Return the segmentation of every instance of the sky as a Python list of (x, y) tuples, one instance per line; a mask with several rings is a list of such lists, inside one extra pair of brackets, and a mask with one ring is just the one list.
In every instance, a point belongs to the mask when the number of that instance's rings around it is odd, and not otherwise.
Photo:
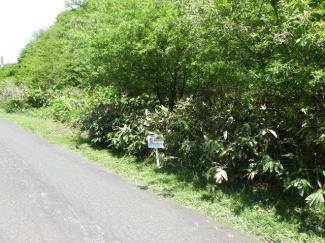
[(33, 34), (42, 28), (47, 28), (54, 23), (57, 15), (65, 9), (65, 4), (64, 0), (0, 0), (0, 56), (4, 56), (4, 63), (12, 63), (17, 62), (17, 59), (21, 51), (25, 46), (29, 42), (32, 40)]

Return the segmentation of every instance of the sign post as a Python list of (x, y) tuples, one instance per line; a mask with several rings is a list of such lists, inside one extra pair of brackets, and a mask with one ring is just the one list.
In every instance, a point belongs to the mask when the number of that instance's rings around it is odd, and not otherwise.
[(157, 147), (155, 150), (156, 157), (157, 167), (160, 168), (161, 168), (159, 157), (159, 151)]
[(148, 148), (152, 148), (155, 149), (155, 150), (157, 165), (158, 168), (161, 168), (161, 165), (159, 159), (159, 153), (158, 149), (160, 148), (164, 148), (164, 143), (163, 136), (161, 135), (149, 135), (147, 138), (148, 144)]

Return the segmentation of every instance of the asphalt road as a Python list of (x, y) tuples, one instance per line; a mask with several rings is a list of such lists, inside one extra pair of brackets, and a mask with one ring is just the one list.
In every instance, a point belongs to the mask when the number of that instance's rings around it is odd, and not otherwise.
[(59, 146), (48, 143), (44, 140), (18, 127), (0, 119), (0, 243), (101, 243), (106, 242), (119, 243), (153, 242), (162, 243), (173, 243), (182, 242), (187, 243), (220, 242), (253, 242), (253, 240), (198, 213), (166, 200), (143, 188), (130, 180), (122, 177), (98, 166)]

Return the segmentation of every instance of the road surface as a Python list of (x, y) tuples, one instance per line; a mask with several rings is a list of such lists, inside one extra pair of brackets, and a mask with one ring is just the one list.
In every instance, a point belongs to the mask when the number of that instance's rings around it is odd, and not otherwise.
[(48, 143), (44, 140), (10, 123), (0, 119), (0, 243), (135, 243), (139, 242), (168, 243), (196, 243), (211, 242), (216, 243), (253, 242), (253, 240), (198, 213), (166, 200), (143, 188), (130, 180), (113, 173), (59, 146)]

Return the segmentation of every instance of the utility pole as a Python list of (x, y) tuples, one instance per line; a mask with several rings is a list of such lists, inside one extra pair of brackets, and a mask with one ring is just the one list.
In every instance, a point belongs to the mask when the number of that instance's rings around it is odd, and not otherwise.
[(1, 56), (1, 60), (0, 67), (3, 67), (4, 65), (3, 56)]

